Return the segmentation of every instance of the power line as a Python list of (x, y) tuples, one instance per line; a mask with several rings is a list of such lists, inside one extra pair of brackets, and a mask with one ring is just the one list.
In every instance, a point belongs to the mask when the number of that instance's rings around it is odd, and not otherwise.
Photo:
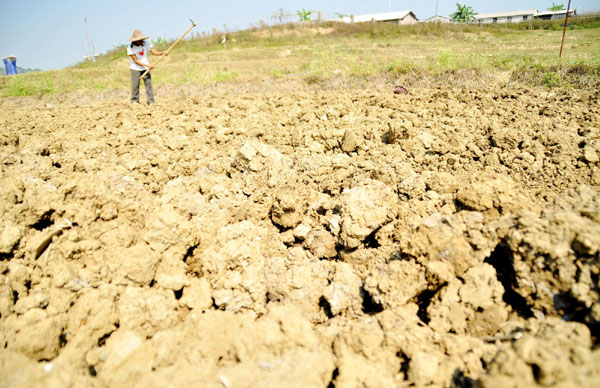
[[(85, 33), (86, 37), (87, 51), (87, 56), (83, 58), (85, 58), (89, 61), (95, 61), (97, 54), (94, 53), (96, 52), (90, 52), (90, 45), (89, 41), (87, 25), (87, 21), (86, 17), (84, 17)], [(92, 44), (93, 46), (93, 41)]]
[(84, 18), (84, 22), (86, 39), (87, 51), (87, 56), (89, 62), (92, 58), (90, 52), (90, 47), (88, 35), (87, 24), (87, 20), (85, 16)]

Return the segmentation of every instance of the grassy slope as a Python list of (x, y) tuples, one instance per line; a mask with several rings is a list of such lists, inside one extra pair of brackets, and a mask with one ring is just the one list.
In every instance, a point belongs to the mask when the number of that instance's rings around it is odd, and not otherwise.
[[(562, 62), (558, 58), (561, 37), (560, 22), (537, 23), (534, 30), (524, 30), (528, 24), (511, 26), (435, 25), (398, 26), (387, 24), (363, 24), (349, 25), (333, 23), (278, 26), (262, 30), (243, 31), (230, 34), (226, 48), (219, 43), (219, 37), (196, 38), (183, 41), (153, 72), (154, 84), (205, 84), (236, 82), (259, 82), (317, 84), (330, 84), (332, 80), (355, 80), (368, 82), (378, 78), (392, 81), (413, 74), (423, 77), (450, 73), (465, 69), (481, 73), (510, 73), (514, 79), (545, 86), (596, 86), (600, 77), (600, 22), (598, 18), (588, 18), (585, 26), (575, 18), (567, 35)], [(128, 59), (125, 52), (125, 46), (121, 46), (104, 55), (96, 63), (85, 63), (63, 70), (19, 75), (0, 79), (0, 96), (49, 95), (74, 91), (98, 91), (129, 88)]]

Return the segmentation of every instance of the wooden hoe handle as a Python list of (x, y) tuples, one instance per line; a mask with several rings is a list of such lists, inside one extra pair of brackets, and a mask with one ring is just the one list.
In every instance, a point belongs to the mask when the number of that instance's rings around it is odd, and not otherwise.
[[(178, 44), (192, 28), (196, 26), (196, 25), (191, 19), (189, 20), (193, 23), (192, 24), (175, 42), (170, 46), (166, 52), (166, 54), (168, 54), (174, 46)], [(155, 66), (167, 55), (161, 55), (154, 64), (153, 66)], [(141, 80), (150, 70), (151, 69), (147, 69), (140, 77)]]

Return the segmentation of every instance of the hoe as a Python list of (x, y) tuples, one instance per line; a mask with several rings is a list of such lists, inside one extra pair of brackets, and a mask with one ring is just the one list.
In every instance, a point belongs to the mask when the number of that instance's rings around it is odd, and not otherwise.
[[(192, 24), (167, 50), (166, 53), (167, 54), (180, 42), (191, 29), (196, 26), (196, 25), (192, 19), (189, 19)], [(159, 57), (153, 66), (155, 66), (167, 55), (164, 55)], [(151, 69), (147, 69), (140, 77), (141, 80), (150, 70)]]

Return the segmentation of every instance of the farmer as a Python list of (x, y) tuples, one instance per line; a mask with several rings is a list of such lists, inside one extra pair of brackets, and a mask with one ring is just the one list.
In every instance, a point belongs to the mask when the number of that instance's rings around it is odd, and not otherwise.
[[(127, 48), (127, 54), (131, 57), (130, 66), (132, 90), (130, 102), (135, 103), (139, 103), (139, 91), (140, 77), (147, 69), (149, 70), (153, 69), (148, 60), (148, 51), (157, 56), (168, 55), (168, 53), (154, 50), (151, 41), (139, 29), (135, 29), (132, 35), (128, 40), (130, 43)], [(148, 104), (154, 103), (154, 97), (152, 88), (150, 71), (144, 77), (144, 82)]]

